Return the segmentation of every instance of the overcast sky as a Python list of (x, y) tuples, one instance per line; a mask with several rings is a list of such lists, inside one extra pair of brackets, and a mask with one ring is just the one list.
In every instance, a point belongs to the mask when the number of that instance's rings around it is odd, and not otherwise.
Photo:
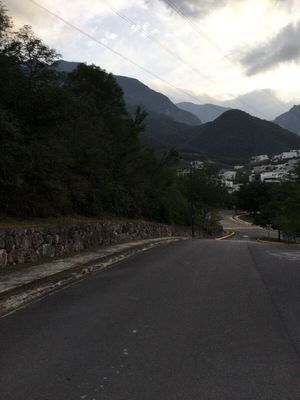
[[(17, 26), (24, 24), (30, 24), (38, 35), (60, 52), (65, 60), (93, 63), (113, 73), (137, 78), (149, 86), (168, 95), (173, 101), (212, 102), (238, 107), (258, 116), (271, 119), (288, 109), (291, 105), (300, 103), (300, 0), (294, 0), (33, 0), (92, 36), (88, 38), (28, 0), (3, 0)], [(91, 37), (111, 48), (151, 72), (154, 76), (123, 59), (95, 41)], [(120, 14), (115, 14), (112, 8)]]

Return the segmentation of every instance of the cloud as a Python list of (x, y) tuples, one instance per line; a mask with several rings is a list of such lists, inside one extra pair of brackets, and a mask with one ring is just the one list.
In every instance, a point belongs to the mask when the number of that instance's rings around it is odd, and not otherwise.
[[(171, 9), (175, 8), (179, 9), (189, 17), (197, 17), (205, 15), (209, 13), (213, 9), (226, 5), (230, 0), (161, 0), (163, 2)], [(232, 0), (230, 1), (236, 2), (242, 0)]]
[(262, 89), (260, 90), (256, 90), (236, 97), (228, 101), (223, 102), (222, 106), (223, 105), (226, 107), (236, 108), (241, 109), (251, 114), (263, 119), (273, 120), (273, 119), (287, 110), (293, 105), (293, 102), (284, 102), (279, 99), (276, 91), (269, 89)]
[(19, 2), (14, 0), (7, 0), (3, 2), (8, 11), (8, 15), (13, 16), (14, 20), (14, 22), (17, 26), (18, 27), (22, 25), (30, 23), (30, 24), (35, 23), (39, 23), (42, 18), (39, 11), (32, 3), (28, 2), (27, 1), (25, 5), (23, 2)]
[[(230, 6), (237, 6), (243, 4), (251, 3), (252, 0), (159, 0), (166, 4), (171, 10), (178, 9), (183, 12), (187, 16), (193, 18), (197, 18), (202, 17), (210, 13), (216, 9), (229, 5)], [(289, 7), (293, 5), (295, 0), (264, 0), (265, 2), (270, 4), (272, 7), (276, 6), (280, 6)]]
[(118, 36), (116, 33), (110, 32), (105, 32), (105, 36), (106, 38), (111, 40), (115, 40)]
[(245, 67), (247, 76), (250, 76), (273, 69), (282, 63), (293, 62), (300, 62), (300, 21), (296, 24), (290, 24), (286, 26), (274, 37), (270, 41), (248, 51), (242, 51), (239, 62)]

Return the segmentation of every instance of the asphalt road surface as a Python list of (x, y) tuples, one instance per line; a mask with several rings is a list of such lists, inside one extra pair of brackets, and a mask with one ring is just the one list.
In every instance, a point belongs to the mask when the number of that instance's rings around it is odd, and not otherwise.
[(245, 240), (187, 240), (155, 248), (116, 265), (109, 270), (90, 275), (84, 280), (55, 293), (0, 320), (0, 399), (6, 400), (208, 400), (299, 400), (300, 394), (300, 246), (261, 244)]
[(238, 221), (233, 219), (234, 213), (231, 211), (225, 211), (221, 213), (221, 223), (224, 229), (230, 231), (234, 231), (235, 235), (230, 240), (245, 240), (243, 241), (255, 240), (260, 237), (264, 237), (277, 238), (279, 233), (275, 230), (267, 230), (261, 227), (255, 225), (247, 224)]

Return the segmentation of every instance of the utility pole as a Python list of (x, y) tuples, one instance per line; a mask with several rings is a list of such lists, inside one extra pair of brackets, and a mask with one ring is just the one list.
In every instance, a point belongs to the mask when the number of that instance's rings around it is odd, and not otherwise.
[(193, 167), (191, 164), (190, 173), (190, 203), (191, 221), (191, 230), (192, 236), (194, 239), (195, 235), (194, 212), (194, 196), (193, 177)]

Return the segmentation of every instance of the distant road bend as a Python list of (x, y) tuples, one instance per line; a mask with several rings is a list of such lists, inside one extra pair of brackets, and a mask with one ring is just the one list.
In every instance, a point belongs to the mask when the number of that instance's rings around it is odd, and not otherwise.
[(269, 231), (258, 226), (254, 225), (248, 225), (240, 222), (234, 219), (235, 214), (231, 211), (223, 211), (221, 214), (221, 223), (225, 231), (234, 231), (235, 235), (230, 240), (255, 240), (258, 238), (263, 236), (266, 237), (271, 236), (269, 237), (277, 238), (277, 231), (272, 231), (274, 230)]
[(300, 400), (300, 246), (261, 244), (244, 238), (240, 240), (188, 240), (157, 247), (120, 263), (109, 270), (91, 275), (85, 279), (0, 320), (0, 397), (4, 400), (226, 400)]

